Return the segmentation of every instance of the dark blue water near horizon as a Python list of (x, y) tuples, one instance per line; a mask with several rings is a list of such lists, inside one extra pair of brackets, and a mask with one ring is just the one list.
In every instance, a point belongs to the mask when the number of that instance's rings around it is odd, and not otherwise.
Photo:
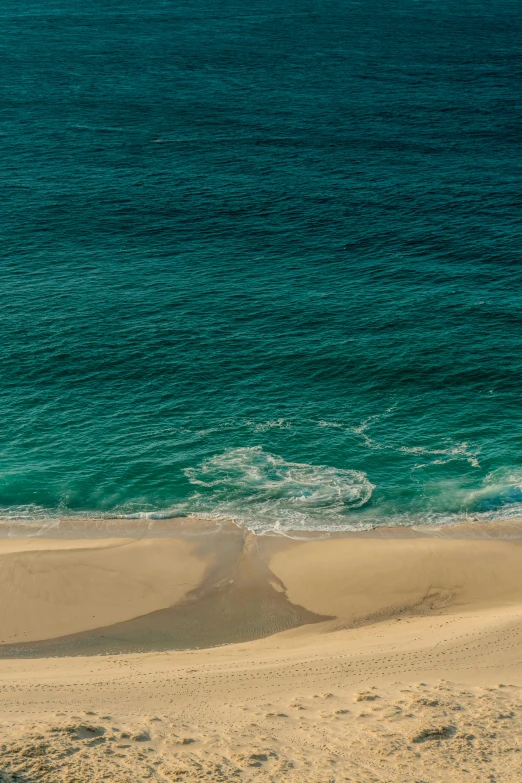
[(209, 514), (231, 516), (256, 529), (349, 528), (368, 525), (500, 518), (522, 512), (522, 415), (521, 174), (522, 16), (519, 3), (508, 0), (297, 1), (215, 2), (4, 0), (0, 8), (1, 263), (0, 267), (0, 518), (21, 518), (34, 533), (46, 518), (62, 514)]

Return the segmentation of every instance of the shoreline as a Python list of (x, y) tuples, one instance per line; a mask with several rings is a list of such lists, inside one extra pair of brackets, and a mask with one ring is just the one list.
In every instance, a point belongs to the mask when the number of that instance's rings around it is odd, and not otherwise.
[(139, 538), (143, 537), (196, 536), (241, 531), (259, 538), (279, 538), (299, 541), (320, 539), (364, 537), (448, 537), (510, 539), (522, 539), (522, 513), (485, 519), (474, 516), (449, 522), (377, 524), (350, 529), (272, 529), (258, 532), (232, 517), (218, 517), (192, 514), (173, 516), (100, 516), (79, 514), (50, 517), (43, 520), (53, 524), (39, 528), (31, 527), (24, 518), (0, 518), (0, 541), (7, 539), (115, 538), (124, 537)]

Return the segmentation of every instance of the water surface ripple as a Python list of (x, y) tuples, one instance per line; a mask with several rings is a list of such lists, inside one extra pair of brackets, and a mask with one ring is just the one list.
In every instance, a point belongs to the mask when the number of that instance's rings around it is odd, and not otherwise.
[(0, 518), (25, 518), (29, 532), (41, 529), (41, 519), (58, 514), (205, 514), (235, 517), (256, 530), (361, 526), (502, 517), (522, 511), (522, 318), (520, 237), (522, 16), (515, 0), (412, 1), (260, 0), (252, 10), (231, 0), (80, 2), (76, 0), (5, 0), (0, 15), (2, 38), (2, 181), (0, 293)]

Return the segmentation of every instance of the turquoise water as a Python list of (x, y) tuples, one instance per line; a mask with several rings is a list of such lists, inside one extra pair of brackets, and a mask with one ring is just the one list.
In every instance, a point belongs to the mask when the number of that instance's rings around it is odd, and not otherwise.
[(374, 525), (500, 518), (522, 512), (522, 317), (520, 236), (522, 23), (519, 4), (510, 0), (321, 2), (260, 0), (251, 10), (230, 0), (171, 2), (29, 0), (23, 5), (6, 0), (0, 12), (2, 38), (0, 352), (0, 516), (5, 529), (17, 517), (34, 533), (50, 518), (65, 514), (166, 516), (192, 512), (234, 517), (254, 529), (338, 529)]

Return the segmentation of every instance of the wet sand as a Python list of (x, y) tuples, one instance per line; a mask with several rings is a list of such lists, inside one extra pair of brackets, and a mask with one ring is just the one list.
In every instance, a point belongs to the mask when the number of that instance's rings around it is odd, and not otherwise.
[[(330, 615), (319, 615), (289, 601), (284, 585), (267, 564), (270, 548), (263, 554), (257, 537), (235, 525), (213, 526), (184, 523), (171, 526), (168, 539), (164, 527), (154, 535), (139, 540), (126, 537), (107, 539), (98, 537), (81, 539), (47, 538), (0, 541), (0, 562), (6, 578), (0, 588), (0, 626), (3, 630), (0, 657), (18, 657), (111, 654), (211, 647), (261, 638), (293, 627), (332, 619)], [(24, 578), (30, 584), (30, 595), (25, 591)], [(106, 624), (99, 623), (101, 618), (110, 619)]]

